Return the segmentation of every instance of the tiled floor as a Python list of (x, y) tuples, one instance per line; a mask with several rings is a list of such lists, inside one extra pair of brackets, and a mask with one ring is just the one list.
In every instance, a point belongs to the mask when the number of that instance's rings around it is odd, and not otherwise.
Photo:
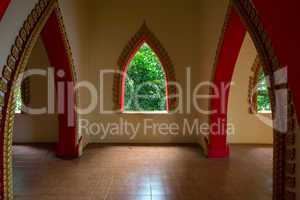
[(20, 200), (134, 200), (241, 200), (271, 200), (272, 188), (272, 148), (268, 146), (244, 146), (232, 146), (230, 159), (205, 159), (197, 147), (186, 146), (180, 147), (168, 146), (164, 147), (154, 146), (89, 146), (82, 158), (75, 160), (62, 160), (55, 158), (50, 147), (26, 146), (14, 146), (14, 189), (15, 199)]

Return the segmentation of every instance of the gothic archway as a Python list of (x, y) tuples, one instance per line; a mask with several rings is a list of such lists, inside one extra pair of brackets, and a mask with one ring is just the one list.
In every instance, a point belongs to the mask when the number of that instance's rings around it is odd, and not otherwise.
[[(296, 116), (294, 111), (294, 107), (291, 94), (287, 83), (287, 79), (284, 66), (282, 66), (274, 52), (271, 41), (267, 34), (254, 6), (251, 1), (232, 0), (229, 7), (215, 62), (215, 73), (212, 81), (219, 87), (221, 83), (230, 83), (235, 65), (246, 31), (248, 31), (255, 45), (261, 59), (265, 75), (269, 77), (270, 81), (269, 95), (271, 101), (274, 129), (273, 188), (273, 199), (279, 200), (286, 199), (295, 199), (295, 184), (296, 180), (295, 176), (296, 172), (295, 163), (295, 126)], [(226, 130), (221, 133), (211, 132), (209, 137), (208, 152), (208, 157), (225, 157), (229, 156), (229, 147), (226, 140), (227, 134)], [(226, 91), (225, 108), (221, 108), (222, 99), (215, 99), (210, 102), (211, 110), (217, 110), (218, 112), (210, 116), (210, 123), (214, 123), (221, 119), (226, 125), (227, 121), (227, 107), (229, 90)]]
[(0, 190), (1, 194), (0, 199), (13, 199), (12, 182), (12, 142), (15, 100), (14, 97), (14, 91), (19, 75), (25, 71), (28, 59), (35, 44), (39, 36), (41, 36), (46, 49), (51, 66), (53, 66), (55, 72), (61, 71), (65, 72), (60, 76), (55, 76), (56, 85), (60, 82), (65, 84), (65, 86), (69, 88), (64, 91), (62, 101), (64, 105), (63, 112), (59, 113), (59, 140), (56, 151), (58, 156), (66, 158), (71, 158), (79, 156), (79, 140), (77, 137), (77, 118), (75, 110), (75, 106), (77, 101), (77, 96), (74, 91), (73, 88), (77, 80), (76, 70), (73, 64), (71, 52), (65, 31), (60, 9), (56, 0), (40, 0), (35, 6), (21, 28), (15, 42), (11, 48), (11, 52), (7, 59), (7, 62), (2, 71), (2, 76), (0, 80), (0, 92), (1, 114), (0, 135), (1, 151), (0, 167), (1, 171), (0, 175), (1, 182), (1, 186)]
[(115, 74), (113, 86), (113, 100), (116, 110), (122, 111), (124, 104), (124, 89), (126, 73), (129, 64), (137, 52), (144, 43), (147, 43), (155, 53), (159, 59), (165, 72), (165, 76), (167, 88), (166, 87), (167, 93), (167, 97), (174, 97), (172, 98), (167, 98), (167, 110), (172, 111), (176, 106), (176, 98), (174, 98), (176, 95), (176, 86), (168, 83), (172, 82), (176, 82), (174, 66), (166, 50), (165, 49), (153, 33), (144, 22), (143, 24), (137, 33), (131, 39), (123, 50), (121, 55), (118, 61), (118, 67)]

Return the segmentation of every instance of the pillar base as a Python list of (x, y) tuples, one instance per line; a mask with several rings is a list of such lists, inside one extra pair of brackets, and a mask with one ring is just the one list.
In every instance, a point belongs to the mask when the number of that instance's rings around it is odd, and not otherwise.
[(56, 156), (63, 159), (74, 159), (79, 157), (79, 146), (75, 147), (67, 148), (65, 146), (57, 145), (56, 152)]
[(222, 148), (218, 147), (219, 148), (209, 146), (208, 151), (208, 155), (207, 153), (208, 158), (228, 158), (229, 156), (230, 151), (229, 150), (229, 145), (224, 146), (226, 147), (220, 147)]

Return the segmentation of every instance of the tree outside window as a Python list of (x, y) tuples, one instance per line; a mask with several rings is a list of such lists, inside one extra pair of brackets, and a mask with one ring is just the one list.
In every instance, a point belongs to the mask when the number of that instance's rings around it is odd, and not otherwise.
[(262, 69), (261, 69), (259, 73), (259, 76), (257, 86), (257, 111), (262, 113), (265, 112), (271, 112), (271, 105), (269, 96), (268, 91), (268, 87), (266, 78)]
[(161, 111), (167, 111), (166, 86), (166, 80), (165, 73), (163, 69), (162, 65), (159, 59), (155, 53), (147, 43), (144, 43), (136, 53), (133, 59), (129, 64), (126, 76), (125, 85), (124, 108), (124, 112)]
[(15, 113), (21, 113), (22, 111), (22, 100), (21, 87), (17, 87), (19, 88), (16, 88), (15, 93), (15, 98), (16, 102), (15, 100), (16, 104), (15, 109)]

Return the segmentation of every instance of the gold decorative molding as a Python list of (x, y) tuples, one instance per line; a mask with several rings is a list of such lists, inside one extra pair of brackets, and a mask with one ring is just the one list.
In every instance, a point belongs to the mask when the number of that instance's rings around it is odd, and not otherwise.
[(1, 78), (0, 79), (0, 90), (2, 93), (6, 93), (7, 91), (7, 81), (5, 79)]
[(3, 72), (2, 70), (2, 75), (6, 80), (10, 80), (11, 76), (12, 76), (12, 72), (10, 68), (8, 67), (4, 67)]
[(24, 72), (30, 55), (35, 44), (44, 26), (52, 13), (55, 12), (58, 17), (59, 24), (61, 32), (63, 35), (64, 43), (68, 53), (68, 57), (72, 67), (72, 73), (74, 81), (77, 81), (77, 75), (75, 67), (73, 63), (72, 55), (69, 43), (67, 38), (63, 21), (57, 0), (40, 0), (35, 6), (23, 24), (23, 26), (20, 30), (15, 42), (12, 46), (11, 53), (7, 58), (7, 62), (2, 71), (2, 76), (0, 79), (0, 91), (2, 92), (2, 96), (0, 96), (1, 126), (4, 134), (3, 139), (3, 179), (3, 200), (9, 200), (13, 199), (12, 174), (12, 140), (14, 116), (15, 106), (14, 89), (17, 80), (20, 73)]
[[(225, 33), (228, 28), (229, 22), (230, 22), (230, 18), (232, 11), (232, 9), (234, 9), (231, 1), (230, 1), (227, 9), (226, 12), (224, 21), (218, 42), (216, 51), (214, 59), (213, 67), (211, 77), (211, 82), (213, 83), (215, 79), (216, 72), (218, 63), (218, 60), (220, 56), (223, 45), (225, 34)], [(205, 144), (206, 144), (205, 148), (208, 149), (208, 146), (210, 142), (210, 138), (209, 136), (205, 136)], [(210, 86), (209, 93), (210, 95), (214, 95), (215, 90), (211, 87)], [(212, 104), (208, 104), (209, 108), (209, 110), (212, 110), (211, 105)], [(209, 122), (211, 125), (211, 119), (209, 116)]]
[[(3, 67), (2, 75), (6, 82), (6, 91), (4, 94), (4, 101), (5, 103), (2, 107), (2, 123), (4, 135), (3, 168), (3, 193), (4, 191), (3, 198), (7, 200), (13, 199), (13, 194), (12, 183), (13, 179), (12, 174), (12, 139), (14, 118), (15, 102), (13, 88), (20, 72), (24, 71), (33, 47), (36, 42), (41, 31), (52, 11), (55, 5), (56, 1), (52, 0), (40, 0), (36, 5), (31, 13), (27, 18), (24, 23), (12, 47), (11, 53), (8, 57), (7, 61), (7, 65)], [(44, 6), (43, 12), (37, 12), (40, 3), (48, 6)]]
[[(296, 182), (295, 175), (297, 170), (288, 170), (292, 167), (286, 168), (290, 164), (295, 164), (295, 160), (294, 158), (296, 153), (294, 150), (294, 141), (295, 130), (293, 125), (296, 120), (295, 115), (289, 115), (287, 120), (288, 122), (293, 121), (293, 123), (288, 123), (287, 131), (283, 133), (274, 129), (274, 142), (273, 175), (273, 200), (291, 199), (295, 199), (296, 195), (295, 190)], [(283, 68), (274, 52), (271, 39), (270, 39), (254, 6), (250, 0), (231, 0), (235, 8), (238, 12), (244, 22), (251, 37), (252, 38), (262, 62), (265, 75), (269, 77), (270, 83), (269, 93), (272, 109), (273, 120), (276, 116), (277, 114), (275, 108), (277, 103), (275, 98), (276, 84), (274, 80), (274, 75), (275, 71)], [(288, 102), (287, 109), (293, 113), (294, 107), (291, 95), (288, 95)], [(286, 85), (280, 87), (280, 89), (288, 89), (287, 83)], [(278, 121), (274, 120), (273, 121), (275, 126)], [(285, 139), (289, 137), (289, 140)], [(293, 184), (289, 183), (293, 182)]]

